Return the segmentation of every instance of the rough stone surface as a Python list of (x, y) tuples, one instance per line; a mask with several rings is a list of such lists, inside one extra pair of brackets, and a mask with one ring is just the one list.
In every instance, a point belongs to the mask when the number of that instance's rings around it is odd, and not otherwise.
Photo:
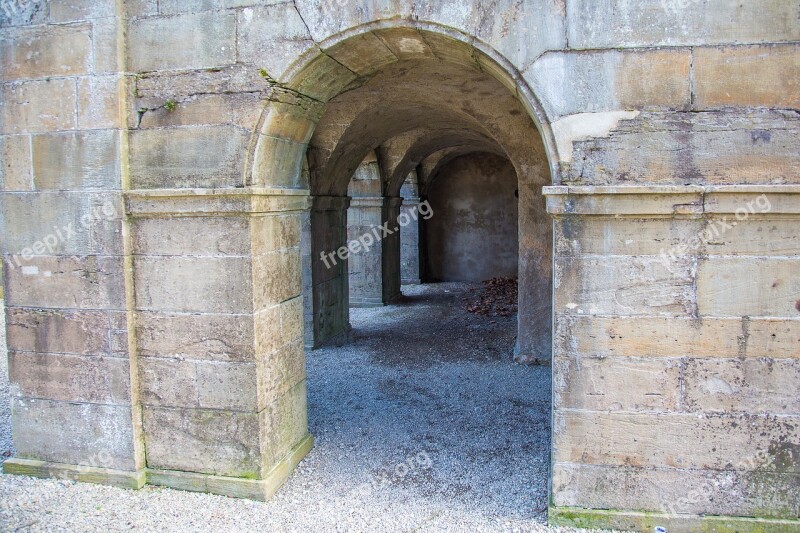
[[(263, 503), (149, 487), (136, 492), (71, 482), (0, 476), (0, 524), (7, 530), (37, 521), (35, 527), (73, 527), (82, 529), (155, 528), (167, 521), (178, 531), (201, 529), (211, 523), (226, 529), (300, 528), (311, 531), (354, 529), (371, 531), (429, 529), (468, 529), (472, 531), (575, 531), (567, 528), (546, 528), (545, 519), (549, 429), (549, 369), (517, 366), (510, 359), (515, 324), (513, 318), (490, 319), (468, 313), (460, 307), (466, 285), (445, 284), (403, 288), (406, 295), (398, 305), (385, 308), (353, 310), (354, 339), (349, 347), (318, 350), (309, 357), (309, 416), (317, 446), (272, 501)], [(0, 426), (0, 436), (8, 433), (9, 425)], [(418, 343), (421, 336), (435, 340), (431, 343)]]
[(517, 177), (511, 164), (506, 160), (492, 154), (475, 154), (457, 159), (442, 169), (428, 192), (428, 199), (433, 215), (425, 223), (427, 254), (427, 277), (433, 280), (478, 282), (496, 277), (517, 277), (519, 259)]
[[(348, 263), (324, 270), (315, 258), (348, 243), (346, 216), (349, 179), (373, 150), (383, 176), (371, 197), (383, 202), (378, 222), (396, 223), (403, 180), (416, 169), (421, 201), (451, 161), (478, 151), (502, 156), (514, 167), (520, 208), (515, 232), (518, 241), (519, 307), (515, 359), (524, 363), (552, 363), (555, 416), (551, 504), (589, 510), (553, 509), (554, 520), (650, 529), (656, 526), (641, 510), (663, 513), (670, 531), (730, 526), (719, 512), (760, 517), (738, 523), (760, 528), (759, 518), (797, 518), (797, 402), (782, 390), (796, 391), (800, 289), (797, 284), (798, 152), (798, 5), (780, 0), (713, 2), (694, 0), (574, 0), (422, 1), (324, 0), (168, 0), (37, 2), (9, 0), (0, 6), (0, 238), (9, 327), (19, 459), (52, 460), (93, 465), (98, 443), (109, 450), (115, 478), (139, 483), (145, 456), (162, 466), (262, 478), (306, 432), (306, 378), (302, 343), (348, 342), (350, 331)], [(440, 507), (421, 507), (429, 522), (397, 516), (383, 500), (371, 515), (425, 530), (468, 506), (457, 499), (485, 479), (465, 476)], [(383, 298), (397, 294), (402, 241), (393, 232), (372, 264), (382, 271)], [(501, 470), (509, 484), (544, 451), (482, 443), (515, 458), (515, 471)], [(115, 210), (65, 238), (57, 234), (109, 200)], [(437, 321), (424, 318), (408, 329), (430, 333), (417, 348), (438, 347)], [(500, 488), (486, 500), (519, 505), (525, 490)], [(469, 334), (447, 346), (468, 353), (485, 339)], [(208, 481), (204, 487), (235, 494), (239, 480)], [(452, 405), (425, 388), (426, 409)], [(479, 520), (462, 528), (514, 527)], [(39, 466), (41, 473), (62, 474), (69, 466)], [(351, 423), (341, 433), (351, 439), (362, 426)], [(455, 392), (464, 382), (436, 376)], [(380, 340), (387, 346), (402, 345), (402, 336)], [(743, 453), (765, 456), (740, 465)]]

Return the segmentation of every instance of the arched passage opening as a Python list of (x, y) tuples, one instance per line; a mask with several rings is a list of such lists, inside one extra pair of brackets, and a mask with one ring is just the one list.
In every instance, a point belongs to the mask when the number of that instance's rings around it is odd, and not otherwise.
[[(519, 305), (516, 353), (520, 362), (546, 362), (550, 360), (552, 261), (551, 227), (540, 188), (551, 183), (549, 160), (542, 133), (537, 129), (537, 104), (510, 70), (459, 34), (450, 34), (437, 28), (422, 29), (399, 26), (363, 27), (321, 45), (321, 49), (302, 59), (287, 73), (285, 82), (275, 84), (255, 139), (249, 184), (253, 186), (308, 190), (312, 198), (310, 211), (305, 216), (306, 237), (303, 250), (306, 344), (315, 346), (347, 332), (349, 325), (349, 293), (347, 261), (355, 251), (347, 232), (348, 185), (357, 169), (370, 153), (377, 153), (381, 173), (380, 194), (370, 198), (377, 222), (388, 230), (376, 235), (384, 257), (399, 258), (400, 243), (397, 218), (401, 212), (401, 188), (410, 173), (417, 170), (432, 172), (457, 156), (473, 152), (491, 152), (508, 160), (516, 171), (519, 202), (518, 217)], [(383, 281), (390, 295), (400, 283), (400, 269), (384, 266)]]

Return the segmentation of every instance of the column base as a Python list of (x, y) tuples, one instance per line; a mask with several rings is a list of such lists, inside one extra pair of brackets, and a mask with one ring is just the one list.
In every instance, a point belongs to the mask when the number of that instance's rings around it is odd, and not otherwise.
[(382, 307), (386, 305), (381, 298), (357, 297), (350, 297), (349, 304), (350, 308), (371, 308)]
[(106, 485), (136, 490), (142, 488), (146, 481), (146, 474), (144, 470), (136, 471), (125, 471), (78, 465), (65, 464), (24, 459), (10, 458), (3, 463), (3, 470), (5, 474), (29, 476), (40, 478), (66, 479), (81, 482)]
[(551, 366), (551, 357), (539, 357), (526, 351), (522, 351), (519, 343), (516, 343), (513, 352), (513, 358), (515, 363), (530, 366)]
[(147, 484), (167, 487), (180, 490), (208, 493), (237, 498), (242, 498), (265, 501), (271, 498), (287, 480), (301, 460), (310, 452), (314, 444), (313, 436), (308, 434), (299, 444), (276, 465), (264, 479), (256, 480), (219, 476), (197, 473), (149, 469), (133, 472), (14, 458), (8, 459), (3, 465), (4, 474), (31, 476), (41, 478), (67, 479), (80, 482), (108, 485), (137, 490)]
[(553, 526), (563, 526), (588, 529), (609, 529), (627, 531), (655, 531), (659, 526), (670, 533), (705, 531), (712, 532), (735, 531), (741, 533), (772, 531), (790, 533), (800, 532), (800, 521), (766, 518), (755, 518), (720, 516), (683, 515), (656, 513), (604, 510), (564, 507), (549, 507), (548, 523)]
[(422, 283), (421, 279), (417, 278), (413, 278), (415, 279), (401, 279), (401, 285), (418, 285), (422, 284)]
[(180, 490), (215, 494), (230, 497), (266, 501), (270, 499), (287, 480), (296, 467), (311, 450), (314, 444), (314, 437), (309, 434), (266, 475), (264, 479), (254, 480), (187, 472), (147, 469), (147, 484), (167, 487)]

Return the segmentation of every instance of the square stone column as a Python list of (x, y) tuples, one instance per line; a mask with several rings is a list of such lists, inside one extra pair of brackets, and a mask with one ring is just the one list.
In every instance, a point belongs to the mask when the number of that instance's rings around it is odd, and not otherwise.
[(418, 213), (420, 203), (417, 173), (413, 171), (408, 177), (401, 189), (401, 196), (404, 200), (400, 211), (410, 217), (411, 223), (400, 228), (400, 257), (401, 279), (402, 284), (421, 284), (421, 258), (420, 225)]
[[(362, 246), (358, 252), (349, 256), (350, 307), (372, 307), (385, 305), (400, 295), (400, 230), (397, 220), (402, 199), (377, 197), (373, 198), (359, 197), (352, 199), (348, 213), (348, 242), (369, 242), (369, 250)], [(381, 227), (386, 228), (391, 234), (385, 234)]]
[(232, 189), (228, 190), (174, 190), (134, 191), (127, 193), (127, 206), (132, 222), (135, 333), (149, 483), (184, 489), (259, 499), (270, 498), (314, 443), (307, 429), (300, 253), (301, 217), (310, 202), (306, 191), (271, 189)]
[(339, 255), (339, 250), (347, 247), (347, 220), (350, 197), (339, 197), (317, 196), (313, 198), (308, 231), (304, 238), (310, 243), (310, 263), (307, 267), (311, 272), (303, 272), (306, 280), (310, 278), (311, 282), (305, 281), (306, 319), (306, 327), (311, 328), (313, 335), (307, 338), (307, 346), (316, 347), (327, 341), (348, 334), (350, 330), (348, 299), (348, 258)]

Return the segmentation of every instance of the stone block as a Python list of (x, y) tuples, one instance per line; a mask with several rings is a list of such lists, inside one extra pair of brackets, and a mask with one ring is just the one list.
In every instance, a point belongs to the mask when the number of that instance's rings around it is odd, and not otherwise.
[(267, 5), (280, 3), (283, 0), (159, 0), (158, 7), (160, 13), (166, 15), (214, 10), (218, 10), (267, 4)]
[(32, 459), (76, 465), (82, 465), (130, 471), (135, 469), (131, 407), (22, 398), (14, 398), (12, 402), (13, 437), (18, 459)]
[(745, 344), (745, 351), (748, 356), (753, 357), (776, 358), (800, 358), (800, 352), (797, 347), (800, 342), (800, 320), (796, 319), (789, 320), (785, 319), (744, 319), (747, 334)]
[[(708, 241), (706, 249), (710, 255), (746, 255), (769, 256), (782, 256), (787, 257), (800, 255), (800, 234), (794, 230), (797, 226), (797, 220), (783, 218), (763, 219), (753, 217), (746, 221), (738, 221), (735, 228), (722, 232), (720, 236)], [(722, 224), (721, 217), (710, 218), (709, 224), (716, 223), (719, 228)], [(734, 221), (734, 217), (728, 217), (725, 222), (729, 224)]]
[(198, 188), (231, 187), (242, 182), (242, 173), (249, 137), (243, 130), (229, 126), (213, 127), (193, 127), (135, 131), (130, 133), (131, 177), (131, 187), (140, 189), (193, 187)]
[(236, 19), (234, 14), (207, 12), (166, 17), (137, 18), (130, 21), (128, 29), (129, 42), (137, 43), (128, 50), (129, 70), (136, 72), (143, 72), (167, 69), (197, 69), (229, 65), (236, 62)]
[(252, 258), (253, 278), (253, 304), (255, 310), (260, 310), (292, 299), (302, 294), (301, 264), (299, 248), (294, 248), (283, 251), (273, 252)]
[(34, 264), (33, 259), (38, 256), (62, 254), (122, 254), (121, 224), (122, 210), (119, 195), (112, 193), (61, 192), (0, 194), (0, 210), (6, 215), (0, 222), (0, 231), (7, 254), (15, 254), (8, 261), (16, 268)]
[(718, 113), (642, 113), (634, 120), (621, 123), (609, 135), (575, 142), (570, 164), (565, 173), (564, 184), (620, 184), (655, 183), (712, 185), (733, 183), (750, 184), (774, 183), (779, 184), (795, 181), (795, 174), (800, 158), (795, 147), (798, 141), (798, 120), (777, 112), (744, 112), (727, 111)]
[(800, 339), (800, 320), (776, 319), (703, 318), (605, 317), (583, 317), (556, 315), (555, 357), (589, 356), (594, 357), (679, 357), (692, 356), (706, 358), (715, 357), (722, 358), (745, 357), (777, 359), (784, 358), (798, 358), (797, 343)]
[(279, 398), (260, 413), (262, 447), (265, 470), (267, 471), (274, 465), (283, 459), (308, 433), (306, 382), (302, 381), (293, 387), (284, 395)]
[(252, 250), (254, 254), (265, 254), (278, 251), (289, 251), (298, 247), (301, 239), (301, 214), (274, 215), (250, 218), (250, 223), (252, 239)]
[(76, 85), (73, 79), (60, 78), (13, 84), (3, 84), (0, 89), (0, 133), (36, 133), (75, 129), (76, 119), (74, 111), (76, 103)]
[(800, 436), (800, 418), (771, 415), (702, 413), (692, 414), (670, 413), (655, 414), (607, 413), (592, 411), (563, 411), (555, 413), (553, 439), (553, 461), (559, 462), (651, 468), (664, 467), (698, 469), (725, 469), (747, 457), (764, 456), (763, 464), (751, 464), (740, 469), (799, 474), (800, 466), (793, 457), (793, 444)]
[(800, 397), (797, 393), (797, 383), (800, 383), (800, 359), (785, 359), (749, 358), (744, 360), (736, 359), (688, 359), (686, 364), (685, 383), (686, 408), (691, 411), (700, 410), (705, 411), (761, 413), (800, 415)]
[(307, 188), (308, 185), (302, 171), (303, 162), (308, 146), (288, 140), (264, 135), (259, 135), (254, 157), (252, 179), (254, 184), (264, 186), (295, 188)]
[(255, 345), (257, 357), (262, 360), (274, 353), (285, 344), (284, 340), (281, 334), (280, 326), (281, 316), (280, 318), (281, 306), (274, 306), (274, 307), (263, 309), (255, 312), (253, 316), (254, 323)]
[(4, 81), (39, 79), (49, 77), (84, 75), (91, 71), (91, 57), (92, 51), (91, 24), (74, 24), (65, 26), (44, 26), (6, 30), (0, 37), (0, 69), (3, 73)]
[(325, 50), (326, 53), (353, 72), (362, 75), (369, 75), (381, 68), (396, 62), (398, 59), (385, 43), (375, 33), (371, 32), (356, 36), (344, 44), (335, 45)]
[(734, 2), (710, 3), (692, 0), (646, 0), (635, 2), (620, 0), (598, 3), (588, 0), (567, 2), (567, 14), (570, 46), (576, 48), (602, 48), (654, 46), (680, 46), (708, 44), (789, 41), (800, 39), (800, 24), (797, 20), (796, 6), (779, 0), (767, 0), (760, 2)]
[(272, 78), (278, 79), (297, 58), (315, 45), (301, 16), (293, 4), (283, 3), (279, 4), (245, 8), (237, 13), (238, 38), (237, 36), (238, 61), (246, 62), (265, 69)]
[(140, 357), (138, 363), (141, 402), (144, 407), (198, 408), (198, 401), (197, 371), (194, 362), (175, 359)]
[(158, 255), (175, 256), (233, 256), (249, 254), (251, 233), (249, 219), (236, 217), (182, 217), (178, 218), (134, 218), (133, 249), (135, 254), (154, 256)]
[(690, 258), (680, 257), (663, 262), (657, 257), (637, 257), (613, 256), (612, 257), (560, 258), (556, 260), (554, 281), (555, 293), (555, 308), (558, 313), (585, 314), (647, 315), (691, 315), (694, 309), (694, 284), (692, 262)]
[[(622, 466), (609, 466), (556, 463), (553, 468), (553, 503), (558, 506), (598, 509), (634, 509), (643, 511), (687, 515), (716, 515), (774, 517), (779, 518), (797, 516), (800, 509), (800, 478), (794, 474), (733, 470), (697, 470), (670, 468), (646, 469)], [(655, 524), (664, 525), (668, 524), (660, 517), (650, 515), (650, 531)], [(691, 526), (686, 529), (669, 527), (670, 531), (694, 531), (703, 530), (696, 526)], [(749, 530), (733, 526), (734, 530)]]
[(697, 282), (697, 302), (699, 313), (703, 316), (757, 316), (797, 318), (800, 314), (800, 281), (796, 274), (800, 265), (800, 259), (782, 258), (761, 258), (741, 257), (735, 258), (711, 256), (701, 260), (698, 267)]
[[(730, 106), (786, 108), (800, 108), (800, 44), (714, 48), (698, 48), (694, 50), (695, 109), (707, 109)], [(795, 17), (796, 37), (800, 37), (800, 26)], [(783, 8), (790, 9), (789, 5), (785, 4)], [(781, 19), (772, 19), (775, 23)]]
[(62, 24), (83, 21), (100, 18), (114, 17), (116, 14), (116, 2), (113, 0), (71, 0), (69, 1), (62, 1), (52, 2), (50, 6), (50, 22), (57, 24)]
[(96, 256), (42, 256), (33, 258), (21, 267), (13, 266), (13, 257), (5, 256), (6, 280), (6, 297), (8, 305), (39, 308), (125, 309), (125, 292), (123, 262), (122, 257)]
[[(514, 0), (501, 0), (490, 6), (477, 2), (472, 4), (472, 22), (477, 23), (477, 29), (465, 28), (470, 34), (474, 31), (478, 38), (493, 48), (518, 69), (522, 70), (543, 53), (548, 50), (563, 49), (566, 45), (566, 31), (565, 2), (543, 2), (532, 5), (526, 5)], [(444, 5), (439, 8), (443, 15), (451, 16), (452, 9), (447, 9)], [(442, 17), (442, 22), (450, 27), (447, 17)], [(459, 5), (457, 1), (448, 3)]]
[[(134, 124), (143, 129), (173, 127), (206, 125), (210, 126), (227, 125), (235, 126), (248, 131), (255, 130), (259, 117), (259, 111), (263, 106), (263, 96), (259, 94), (204, 94), (185, 97), (173, 94), (167, 98), (161, 97), (141, 97), (137, 99), (137, 109), (149, 109), (142, 116), (136, 115)], [(176, 101), (176, 107), (171, 110), (163, 109), (166, 100)]]
[(523, 76), (536, 91), (550, 119), (554, 120), (565, 115), (648, 108), (687, 109), (690, 104), (689, 74), (691, 61), (691, 54), (689, 49), (667, 50), (567, 52), (547, 52), (523, 72)]
[(583, 409), (599, 411), (676, 411), (680, 405), (682, 363), (679, 359), (665, 358), (637, 358), (625, 357), (597, 358), (582, 357), (554, 360), (554, 398), (553, 403), (554, 409)]
[[(264, 89), (264, 96), (272, 96), (267, 83), (260, 74), (258, 70), (251, 65), (232, 65), (200, 70), (139, 72), (134, 78), (135, 92), (139, 98), (157, 102), (159, 106), (170, 99), (180, 101), (188, 98), (192, 95), (215, 94), (231, 95), (252, 91), (254, 87)], [(257, 115), (259, 110), (255, 110)]]
[(708, 357), (730, 357), (740, 352), (739, 337), (743, 335), (743, 327), (740, 320), (730, 319), (705, 319), (701, 320), (645, 317), (582, 317), (566, 316), (558, 314), (555, 321), (556, 326), (554, 352), (556, 357), (588, 356), (601, 357), (682, 357), (688, 355)]
[(13, 396), (17, 397), (101, 404), (129, 405), (131, 400), (130, 393), (130, 368), (128, 359), (105, 357), (36, 353), (26, 353), (12, 351), (9, 356), (9, 377)]
[(70, 132), (54, 134), (34, 135), (32, 139), (32, 154), (34, 183), (37, 190), (120, 189), (120, 134), (112, 129), (93, 132)]
[(280, 397), (284, 396), (289, 390), (302, 381), (306, 379), (305, 353), (303, 340), (299, 339), (284, 345), (275, 352), (263, 356), (258, 366), (258, 395), (259, 409), (263, 409), (272, 404)]
[(139, 354), (144, 357), (176, 358), (194, 360), (229, 361), (251, 361), (255, 359), (255, 344), (253, 319), (245, 315), (203, 314), (183, 314), (148, 312), (137, 312), (136, 331)]
[(215, 475), (255, 479), (261, 474), (259, 439), (259, 414), (195, 409), (174, 409), (145, 407), (143, 411), (148, 468), (206, 473)]
[[(119, 35), (118, 23), (120, 19), (113, 17), (92, 20), (93, 54), (93, 72), (95, 75), (106, 74), (115, 74), (121, 71), (130, 72), (130, 70), (124, 66), (120, 65), (118, 53)], [(123, 4), (122, 9), (137, 9), (130, 4), (136, 4), (138, 0), (133, 0), (133, 2), (127, 1)], [(129, 39), (128, 42), (134, 42)]]
[(257, 374), (256, 365), (252, 363), (235, 363), (204, 361), (195, 363), (197, 371), (197, 400), (200, 408), (204, 408), (252, 412), (259, 408), (257, 389)]
[(7, 191), (28, 191), (32, 189), (33, 185), (31, 166), (31, 156), (30, 137), (26, 135), (15, 135), (13, 136), (0, 136), (0, 190)]
[(252, 311), (253, 306), (251, 270), (251, 259), (244, 257), (139, 257), (135, 259), (134, 273), (136, 292), (136, 304), (138, 309), (152, 311), (224, 313), (246, 313)]
[[(555, 232), (555, 253), (560, 256), (591, 255), (658, 255), (669, 252), (678, 245), (691, 244), (694, 238), (705, 229), (706, 223), (701, 220), (677, 219), (646, 219), (601, 217), (583, 218), (571, 217), (557, 220), (554, 226)], [(687, 246), (686, 255), (699, 253), (698, 247)]]
[(100, 311), (61, 310), (35, 309), (8, 307), (6, 311), (7, 339), (12, 351), (28, 352), (105, 356), (110, 353), (109, 339), (110, 327), (108, 313)]
[(117, 76), (108, 75), (106, 76), (97, 76), (85, 77), (78, 80), (77, 90), (78, 106), (78, 128), (83, 130), (100, 129), (120, 127), (121, 123), (119, 110), (120, 106), (119, 81)]

